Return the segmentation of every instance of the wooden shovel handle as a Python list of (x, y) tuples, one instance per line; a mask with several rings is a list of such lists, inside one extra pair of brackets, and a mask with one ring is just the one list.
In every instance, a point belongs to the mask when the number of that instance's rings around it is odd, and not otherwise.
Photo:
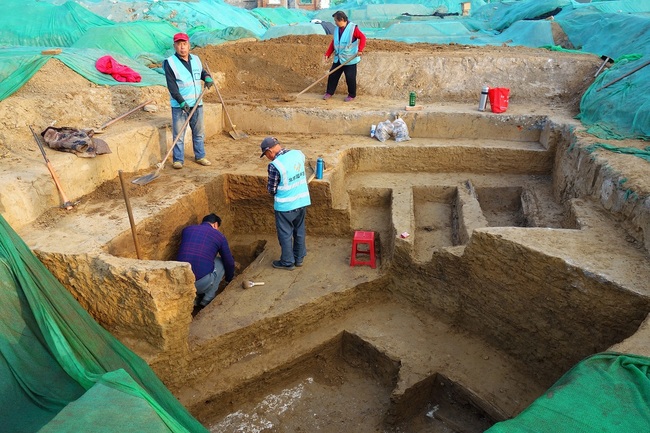
[(195, 104), (188, 115), (186, 121), (185, 121), (176, 137), (174, 138), (173, 142), (164, 158), (163, 159), (160, 166), (157, 171), (161, 170), (169, 156), (172, 154), (174, 147), (178, 141), (185, 133), (186, 128), (187, 128), (194, 113), (198, 107), (201, 100), (206, 90), (205, 88), (204, 88), (197, 99)]
[(52, 165), (47, 156), (43, 146), (40, 139), (33, 129), (31, 125), (29, 127), (45, 161), (47, 169), (50, 173), (58, 192), (60, 195), (63, 202), (61, 206), (70, 211), (73, 207), (73, 204), (68, 199), (61, 185), (57, 175)]
[(330, 71), (303, 90), (295, 96), (299, 96), (305, 92), (310, 89), (322, 80), (341, 68), (346, 65), (358, 56), (358, 54), (357, 54), (346, 61), (335, 68), (330, 70)]
[(116, 122), (122, 119), (145, 106), (154, 102), (153, 100), (149, 100), (149, 101), (143, 103), (134, 108), (127, 112), (105, 123), (101, 126), (100, 125), (100, 130), (102, 130), (106, 128)]
[(142, 259), (140, 247), (137, 236), (136, 226), (135, 225), (131, 206), (126, 186), (124, 181), (123, 174), (123, 170), (118, 170), (118, 173), (125, 203), (127, 209), (127, 213), (131, 229), (132, 235), (133, 240), (137, 258)]
[(219, 88), (216, 82), (212, 76), (212, 74), (208, 65), (206, 63), (206, 69), (208, 73), (212, 77), (213, 81), (213, 84), (220, 100), (222, 106), (232, 130), (237, 134), (237, 132), (229, 114), (225, 103)]

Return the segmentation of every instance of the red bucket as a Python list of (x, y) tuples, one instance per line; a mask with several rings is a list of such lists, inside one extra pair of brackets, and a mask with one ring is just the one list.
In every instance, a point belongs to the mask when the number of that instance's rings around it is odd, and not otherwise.
[(490, 88), (488, 91), (488, 96), (490, 104), (491, 111), (495, 113), (501, 113), (506, 111), (508, 106), (509, 98), (509, 88)]

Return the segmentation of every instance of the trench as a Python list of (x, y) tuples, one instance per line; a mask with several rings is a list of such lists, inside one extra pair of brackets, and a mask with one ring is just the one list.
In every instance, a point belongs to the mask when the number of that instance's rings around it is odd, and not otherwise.
[[(352, 426), (356, 432), (481, 432), (494, 423), (518, 414), (578, 360), (633, 335), (649, 307), (642, 275), (633, 276), (610, 261), (579, 251), (593, 245), (594, 239), (626, 252), (629, 260), (646, 263), (645, 254), (622, 240), (627, 236), (598, 204), (569, 193), (574, 179), (566, 175), (577, 157), (569, 152), (574, 140), (567, 126), (544, 116), (501, 116), (471, 113), (423, 113), (405, 116), (412, 140), (380, 143), (367, 137), (364, 129), (386, 113), (335, 113), (308, 121), (304, 127), (317, 129), (341, 116), (345, 135), (309, 134), (310, 144), (302, 148), (310, 161), (322, 155), (328, 164), (324, 179), (310, 183), (312, 202), (307, 215), (308, 253), (304, 267), (293, 272), (276, 271), (269, 267), (278, 251), (271, 201), (264, 191), (265, 171), (254, 165), (159, 187), (164, 194), (173, 187), (184, 193), (137, 223), (137, 231), (145, 259), (137, 262), (146, 275), (132, 278), (130, 287), (165, 280), (177, 291), (168, 306), (174, 315), (157, 317), (162, 307), (143, 306), (152, 311), (153, 323), (130, 323), (118, 310), (119, 328), (106, 317), (103, 324), (126, 341), (147, 340), (149, 363), (192, 414), (213, 431), (310, 431), (337, 432)], [(239, 266), (238, 276), (213, 303), (190, 322), (193, 283), (187, 266), (173, 261), (183, 227), (216, 210), (224, 220), (223, 228)], [(231, 110), (243, 129), (281, 135), (290, 148), (299, 148), (307, 131), (291, 120), (309, 113), (235, 106)], [(376, 232), (377, 269), (349, 266), (352, 234), (358, 230)], [(135, 259), (130, 231), (125, 230), (102, 245), (102, 259), (110, 266)], [(256, 148), (263, 134), (253, 135), (242, 147)], [(266, 285), (243, 290), (244, 281), (263, 281)], [(225, 138), (217, 135), (208, 146), (223, 147)], [(245, 122), (252, 117), (258, 122), (257, 129)], [(136, 208), (148, 204), (135, 198)]]

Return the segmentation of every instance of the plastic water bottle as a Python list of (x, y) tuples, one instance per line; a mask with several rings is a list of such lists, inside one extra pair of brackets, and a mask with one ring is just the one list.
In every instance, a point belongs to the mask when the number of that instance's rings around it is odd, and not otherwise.
[(322, 179), (323, 177), (324, 165), (324, 161), (322, 157), (318, 157), (317, 159), (316, 168), (316, 179)]
[(414, 107), (416, 104), (416, 92), (410, 92), (409, 97), (409, 106)]
[(488, 86), (483, 86), (481, 92), (479, 104), (478, 109), (480, 111), (485, 111), (487, 100), (489, 88)]
[(375, 137), (376, 127), (376, 126), (377, 125), (373, 124), (372, 123), (370, 133), (370, 137), (373, 138)]

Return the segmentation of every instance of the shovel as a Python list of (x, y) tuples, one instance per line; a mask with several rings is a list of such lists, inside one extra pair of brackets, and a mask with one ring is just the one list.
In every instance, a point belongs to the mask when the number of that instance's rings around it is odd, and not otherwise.
[[(233, 139), (237, 140), (247, 138), (248, 136), (246, 133), (236, 130), (235, 127), (236, 126), (232, 121), (227, 110), (226, 105), (223, 99), (218, 86), (214, 80), (214, 86), (217, 92), (223, 108), (231, 128), (231, 132), (230, 130), (229, 133)], [(206, 69), (211, 76), (213, 76), (208, 66), (206, 64)]]
[(329, 71), (306, 88), (297, 94), (294, 98), (294, 99), (307, 91), (317, 84), (322, 80), (326, 78), (333, 73), (339, 69), (346, 65), (358, 56), (358, 54), (357, 54), (335, 68)]
[(174, 147), (182, 135), (183, 136), (192, 116), (196, 110), (206, 90), (205, 87), (197, 99), (195, 106), (192, 108), (187, 118), (162, 161), (155, 172), (133, 179), (131, 182), (135, 184), (142, 185), (146, 185), (160, 176), (160, 172), (164, 166), (165, 163), (173, 151)]
[(73, 208), (74, 204), (69, 200), (64, 192), (57, 175), (50, 161), (47, 156), (41, 141), (34, 131), (30, 124), (29, 128), (32, 133), (35, 140), (40, 150), (45, 161), (47, 167), (49, 171), (63, 202), (61, 206), (63, 208), (70, 210)]
[(152, 99), (148, 101), (143, 103), (134, 108), (127, 112), (107, 122), (100, 126), (97, 130), (93, 130), (93, 134), (100, 134), (104, 132), (105, 128), (120, 120), (124, 118), (145, 106), (154, 102)]

